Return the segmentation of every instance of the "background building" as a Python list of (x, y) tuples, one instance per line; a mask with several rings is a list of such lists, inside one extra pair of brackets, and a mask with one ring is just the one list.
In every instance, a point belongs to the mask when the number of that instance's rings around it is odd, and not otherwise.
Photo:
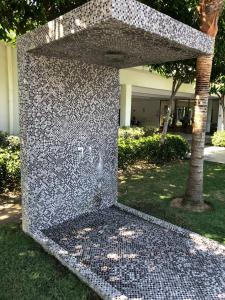
[[(120, 126), (130, 126), (134, 121), (142, 126), (151, 125), (149, 126), (160, 127), (163, 123), (163, 119), (167, 109), (172, 87), (172, 80), (161, 76), (156, 73), (149, 72), (148, 67), (139, 67), (137, 68), (125, 69), (120, 72), (121, 89), (120, 108)], [(193, 101), (195, 89), (194, 84), (183, 84), (176, 96), (176, 104), (177, 122), (178, 126), (182, 127), (182, 120), (187, 112), (191, 120), (193, 113), (194, 101)], [(214, 131), (217, 129), (218, 120), (219, 102), (217, 97), (211, 96), (209, 100), (207, 132)]]
[[(147, 67), (138, 67), (136, 68), (124, 69), (120, 71), (121, 94), (120, 101), (120, 126), (129, 126), (134, 123), (144, 126), (148, 125), (158, 127), (163, 124), (163, 117), (167, 108), (172, 86), (172, 80), (163, 77), (155, 73), (150, 73)], [(11, 134), (19, 134), (19, 129), (18, 95), (17, 74), (17, 68), (16, 49), (0, 41), (0, 118), (0, 131), (5, 131)], [(187, 112), (192, 115), (194, 91), (194, 84), (183, 84), (178, 93), (176, 99), (176, 108), (178, 120), (178, 125), (182, 126), (182, 119)], [(208, 114), (207, 132), (215, 130), (220, 123), (219, 106), (219, 102), (217, 97), (210, 97), (209, 103)]]

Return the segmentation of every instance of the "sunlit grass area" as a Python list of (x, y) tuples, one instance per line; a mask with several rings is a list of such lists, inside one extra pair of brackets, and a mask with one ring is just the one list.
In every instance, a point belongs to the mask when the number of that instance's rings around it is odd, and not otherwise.
[(144, 169), (136, 168), (125, 174), (120, 174), (119, 201), (124, 204), (152, 215), (161, 218), (170, 222), (189, 229), (206, 237), (214, 239), (225, 244), (225, 165), (207, 162), (205, 164), (204, 189), (204, 199), (212, 205), (212, 210), (202, 213), (189, 212), (182, 209), (171, 208), (170, 203), (173, 198), (182, 195), (184, 191), (188, 173), (188, 162), (179, 162), (174, 164), (170, 164), (166, 166), (149, 169)]
[[(225, 244), (225, 228), (224, 224), (225, 216), (225, 165), (210, 163), (205, 163), (205, 200), (211, 203), (213, 210), (202, 213), (194, 213), (185, 211), (181, 209), (175, 209), (170, 207), (170, 202), (173, 197), (182, 195), (187, 177), (188, 167), (188, 162), (180, 162), (160, 167), (154, 167), (150, 168), (143, 165), (119, 176), (119, 201), (125, 204), (155, 216), (187, 228)], [(40, 246), (22, 232), (20, 224), (15, 223), (0, 225), (0, 299), (8, 300), (45, 299), (92, 300), (100, 299), (89, 288), (80, 282), (78, 278), (61, 265), (56, 259), (44, 252)]]

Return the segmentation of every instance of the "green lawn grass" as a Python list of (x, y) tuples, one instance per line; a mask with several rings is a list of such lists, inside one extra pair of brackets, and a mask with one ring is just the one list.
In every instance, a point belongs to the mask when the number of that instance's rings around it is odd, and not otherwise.
[[(225, 228), (224, 224), (225, 216), (225, 165), (210, 163), (205, 163), (205, 200), (211, 203), (213, 208), (212, 210), (204, 213), (193, 213), (178, 209), (170, 208), (170, 200), (175, 196), (182, 195), (187, 176), (188, 166), (187, 162), (183, 162), (152, 169), (135, 170), (129, 173), (120, 176), (119, 195), (120, 202), (153, 215), (190, 229), (203, 235), (225, 244)], [(76, 276), (71, 273), (51, 256), (44, 252), (40, 246), (22, 232), (20, 224), (6, 224), (0, 226), (0, 300), (6, 300), (47, 299), (90, 300), (99, 298), (92, 291), (78, 280)]]
[(95, 294), (74, 275), (70, 272), (55, 259), (42, 250), (40, 246), (29, 237), (23, 233), (19, 224), (0, 225), (0, 300), (29, 300), (66, 299), (70, 300), (74, 299), (79, 300), (86, 300), (99, 299)]
[(127, 174), (120, 176), (119, 201), (124, 204), (152, 215), (163, 219), (196, 232), (206, 237), (214, 239), (221, 243), (225, 244), (225, 165), (207, 162), (205, 163), (204, 182), (204, 197), (205, 201), (211, 204), (213, 210), (202, 213), (189, 212), (182, 209), (170, 208), (171, 199), (175, 197), (183, 195), (188, 173), (188, 162), (180, 162), (173, 164), (148, 170), (136, 170)]

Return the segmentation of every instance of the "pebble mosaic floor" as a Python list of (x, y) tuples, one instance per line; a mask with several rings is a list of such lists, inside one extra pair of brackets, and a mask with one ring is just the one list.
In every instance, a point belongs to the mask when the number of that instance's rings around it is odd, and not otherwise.
[(80, 264), (87, 267), (101, 280), (120, 292), (127, 299), (133, 299), (137, 300), (152, 299), (202, 300), (225, 299), (225, 250), (216, 244), (205, 239), (188, 237), (180, 231), (175, 231), (171, 225), (171, 228), (144, 219), (114, 206), (97, 212), (84, 215), (43, 231), (44, 235), (74, 256)]

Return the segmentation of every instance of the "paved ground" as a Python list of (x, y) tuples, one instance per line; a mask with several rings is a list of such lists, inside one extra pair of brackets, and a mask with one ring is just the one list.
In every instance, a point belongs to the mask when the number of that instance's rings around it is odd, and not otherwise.
[[(180, 133), (176, 133), (184, 137), (189, 143), (191, 146), (192, 138), (192, 134)], [(211, 137), (210, 135), (206, 135), (205, 139), (205, 143), (206, 145), (210, 145), (211, 143)]]
[(99, 288), (104, 288), (102, 282), (106, 282), (110, 286), (120, 292), (123, 297), (118, 299), (167, 300), (204, 300), (225, 299), (225, 247), (221, 249), (218, 245), (208, 240), (202, 240), (191, 235), (182, 233), (181, 229), (176, 230), (172, 227), (163, 225), (163, 220), (156, 223), (144, 219), (131, 213), (122, 210), (116, 207), (112, 207), (95, 213), (88, 214), (46, 230), (42, 232), (78, 261), (78, 266), (84, 266), (90, 269), (99, 279)]
[(221, 163), (225, 164), (225, 148), (223, 147), (216, 147), (212, 146), (210, 147), (206, 147), (205, 150), (205, 160), (213, 162)]

